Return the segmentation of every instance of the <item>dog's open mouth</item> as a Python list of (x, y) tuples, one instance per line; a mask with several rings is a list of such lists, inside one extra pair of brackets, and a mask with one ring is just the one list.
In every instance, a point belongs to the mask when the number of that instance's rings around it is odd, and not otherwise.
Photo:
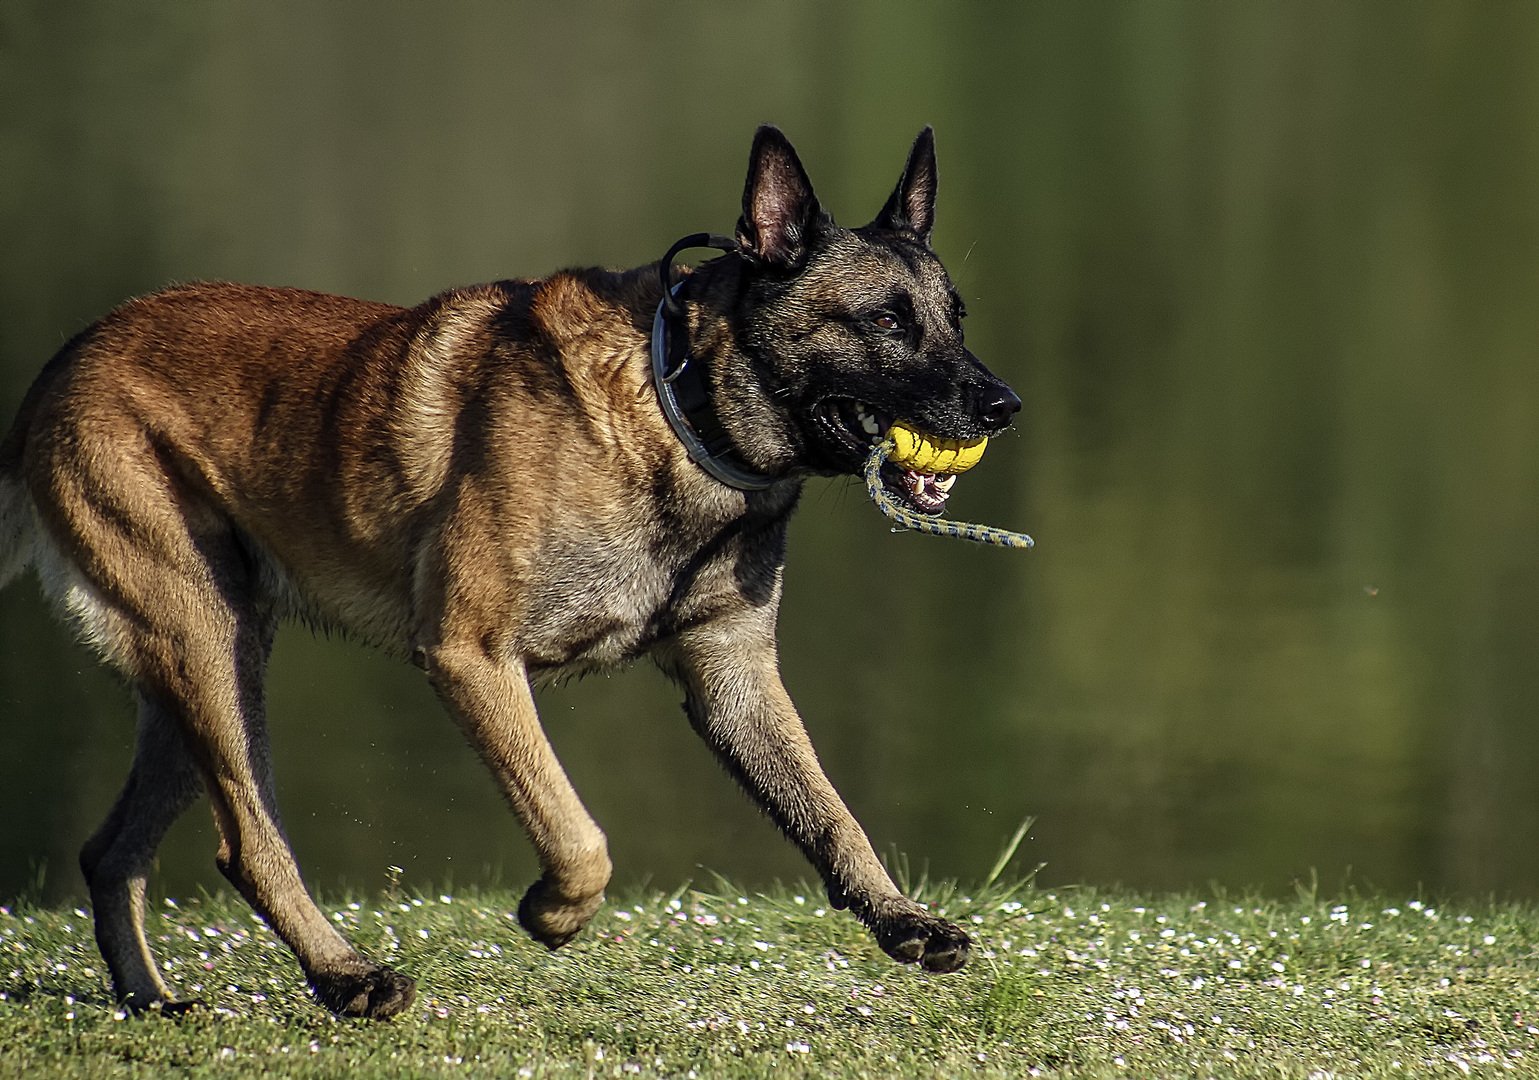
[(924, 513), (937, 515), (943, 512), (952, 487), (957, 479), (955, 474), (943, 476), (918, 472), (910, 468), (886, 464), (881, 471), (886, 488), (900, 495), (914, 508)]
[[(826, 399), (816, 407), (815, 413), (827, 441), (838, 450), (846, 471), (859, 471), (874, 447), (893, 430), (895, 418), (853, 398)], [(936, 515), (943, 512), (960, 469), (936, 473), (888, 460), (883, 464), (880, 473), (885, 489), (901, 504), (922, 513)]]

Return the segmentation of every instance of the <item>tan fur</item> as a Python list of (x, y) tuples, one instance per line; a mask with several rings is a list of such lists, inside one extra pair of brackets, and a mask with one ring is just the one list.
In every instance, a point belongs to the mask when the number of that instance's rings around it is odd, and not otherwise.
[[(342, 1015), (390, 1017), (412, 1001), (413, 980), (361, 957), (313, 904), (294, 861), (274, 802), (262, 682), (277, 623), (288, 618), (341, 629), (420, 666), (528, 832), (543, 870), (518, 911), (526, 930), (553, 949), (577, 934), (599, 906), (612, 869), (604, 836), (570, 785), (536, 717), (530, 682), (648, 656), (685, 688), (688, 717), (722, 762), (820, 872), (835, 904), (852, 908), (892, 956), (944, 972), (964, 964), (968, 937), (901, 895), (823, 772), (777, 672), (775, 628), (787, 523), (802, 484), (818, 426), (781, 397), (812, 370), (796, 344), (820, 340), (820, 361), (890, 397), (912, 384), (916, 405), (959, 425), (1006, 422), (1019, 402), (962, 348), (953, 290), (926, 246), (930, 203), (893, 201), (867, 234), (831, 231), (784, 136), (761, 129), (751, 164), (742, 254), (703, 268), (686, 316), (723, 424), (748, 465), (779, 477), (764, 491), (744, 492), (718, 482), (689, 459), (662, 414), (650, 377), (649, 333), (662, 291), (654, 271), (577, 271), (451, 290), (410, 309), (295, 290), (224, 284), (186, 285), (127, 303), (72, 340), (39, 375), (0, 451), (0, 584), (30, 562), (53, 601), (135, 689), (139, 736), (127, 784), (80, 858), (95, 910), (97, 937), (120, 998), (135, 1009), (175, 1006), (144, 938), (145, 877), (164, 831), (201, 792), (209, 795), (219, 835), (218, 867), (294, 952), (320, 1001)], [(892, 335), (862, 330), (853, 310), (909, 288), (934, 349), (895, 370)], [(916, 143), (899, 192), (933, 190), (933, 151), (927, 130)], [(785, 270), (815, 236), (795, 221), (829, 231), (822, 263), (793, 280)], [(756, 361), (740, 343), (751, 338), (768, 345)]]
[[(748, 498), (709, 479), (687, 460), (651, 397), (644, 323), (658, 296), (646, 273), (460, 290), (409, 311), (301, 292), (226, 285), (191, 286), (130, 302), (83, 335), (41, 376), (0, 456), (0, 518), (12, 562), (36, 561), (46, 589), (140, 693), (140, 740), (128, 786), (81, 858), (98, 915), (100, 941), (122, 999), (138, 1007), (171, 1001), (142, 936), (144, 876), (159, 836), (202, 787), (211, 795), (220, 835), (219, 865), (296, 953), (323, 1002), (345, 1014), (388, 1015), (410, 999), (410, 981), (359, 957), (309, 900), (281, 830), (267, 759), (260, 679), (277, 619), (291, 616), (337, 626), (420, 663), (531, 834), (544, 872), (521, 911), (529, 931), (553, 947), (572, 937), (596, 911), (611, 871), (604, 838), (566, 779), (536, 719), (528, 679), (621, 662), (649, 648), (687, 684), (695, 723), (838, 888), (876, 916), (883, 904), (906, 906), (822, 773), (774, 669), (773, 598), (745, 600), (732, 567), (740, 541), (730, 537), (679, 591), (680, 570), (744, 514)], [(558, 353), (523, 351), (488, 328), (511, 305)], [(665, 536), (650, 496), (661, 474), (676, 495)], [(790, 507), (796, 482), (766, 496), (769, 517)], [(662, 635), (653, 624), (662, 615), (681, 630)]]

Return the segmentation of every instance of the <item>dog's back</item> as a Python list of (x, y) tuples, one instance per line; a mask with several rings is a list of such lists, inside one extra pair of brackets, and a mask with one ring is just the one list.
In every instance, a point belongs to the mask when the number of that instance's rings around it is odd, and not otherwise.
[[(47, 594), (110, 659), (116, 634), (93, 592), (117, 587), (101, 579), (102, 554), (152, 538), (154, 530), (191, 531), (205, 554), (221, 549), (278, 614), (340, 628), (400, 656), (409, 651), (416, 574), (443, 521), (446, 485), (494, 484), (482, 499), (517, 521), (514, 564), (485, 569), (520, 579), (541, 602), (526, 642), (536, 667), (613, 662), (633, 653), (642, 636), (592, 626), (609, 599), (661, 604), (685, 554), (666, 553), (668, 566), (611, 568), (592, 554), (625, 547), (624, 536), (652, 532), (687, 549), (698, 528), (676, 520), (664, 531), (630, 493), (653, 489), (680, 467), (692, 479), (649, 395), (646, 325), (650, 304), (636, 299), (649, 276), (583, 271), (449, 290), (411, 309), (300, 290), (216, 283), (181, 286), (127, 302), (75, 337), (52, 359), (32, 388), (0, 450), (0, 584), (35, 562)], [(712, 504), (700, 529), (719, 529), (722, 510)], [(625, 624), (646, 620), (647, 612), (609, 612)], [(570, 640), (592, 640), (594, 647), (573, 656)], [(549, 544), (562, 549), (542, 558), (534, 550)]]
[[(0, 585), (33, 563), (49, 597), (78, 622), (90, 642), (110, 657), (116, 632), (93, 593), (125, 584), (101, 575), (126, 548), (152, 544), (163, 510), (198, 536), (239, 529), (228, 494), (254, 483), (289, 483), (314, 471), (316, 463), (290, 458), (274, 469), (286, 448), (262, 437), (288, 402), (323, 400), (348, 379), (344, 358), (349, 345), (371, 331), (383, 335), (405, 314), (400, 308), (308, 292), (219, 284), (180, 286), (127, 302), (73, 338), (53, 358), (30, 390), (0, 450)], [(287, 514), (284, 527), (291, 533), (303, 532), (305, 518)], [(325, 415), (313, 409), (291, 409), (297, 415)]]

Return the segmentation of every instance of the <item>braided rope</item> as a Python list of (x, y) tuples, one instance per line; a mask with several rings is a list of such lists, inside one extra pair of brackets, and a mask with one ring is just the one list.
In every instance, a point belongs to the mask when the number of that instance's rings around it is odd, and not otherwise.
[(890, 438), (880, 442), (873, 448), (864, 468), (864, 477), (870, 498), (887, 518), (902, 528), (938, 536), (959, 538), (1002, 547), (1023, 549), (1033, 547), (1035, 542), (1029, 535), (984, 525), (928, 516), (912, 512), (898, 505), (887, 492), (880, 476), (880, 468), (894, 449), (894, 443)]

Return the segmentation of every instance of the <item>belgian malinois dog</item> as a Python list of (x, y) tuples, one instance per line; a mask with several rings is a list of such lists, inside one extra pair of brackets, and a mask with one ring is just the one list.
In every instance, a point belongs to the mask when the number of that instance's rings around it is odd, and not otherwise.
[[(962, 967), (970, 938), (900, 893), (822, 770), (779, 676), (775, 635), (788, 521), (806, 477), (857, 474), (880, 433), (898, 419), (942, 438), (973, 439), (1006, 428), (1021, 401), (963, 346), (962, 302), (929, 244), (937, 187), (931, 131), (918, 136), (896, 189), (871, 225), (841, 229), (821, 207), (794, 149), (777, 128), (762, 127), (754, 140), (737, 234), (681, 241), (726, 251), (696, 268), (591, 269), (449, 290), (411, 309), (297, 290), (226, 284), (189, 284), (128, 302), (75, 337), (45, 366), (0, 449), (0, 583), (31, 563), (48, 594), (137, 696), (137, 742), (126, 786), (79, 859), (94, 907), (95, 933), (120, 1000), (133, 1009), (178, 1009), (144, 937), (145, 878), (163, 833), (201, 792), (209, 795), (219, 837), (216, 865), (295, 954), (318, 1001), (341, 1016), (392, 1017), (413, 1001), (414, 980), (363, 957), (318, 909), (304, 886), (275, 805), (264, 711), (264, 672), (278, 623), (289, 618), (337, 629), (419, 665), (529, 833), (543, 871), (518, 908), (522, 927), (552, 950), (572, 939), (597, 911), (612, 870), (605, 839), (563, 773), (536, 715), (530, 682), (649, 656), (683, 688), (690, 724), (822, 877), (833, 905), (851, 909), (891, 957), (942, 973)], [(891, 467), (883, 479), (906, 504), (933, 513), (950, 483)]]

